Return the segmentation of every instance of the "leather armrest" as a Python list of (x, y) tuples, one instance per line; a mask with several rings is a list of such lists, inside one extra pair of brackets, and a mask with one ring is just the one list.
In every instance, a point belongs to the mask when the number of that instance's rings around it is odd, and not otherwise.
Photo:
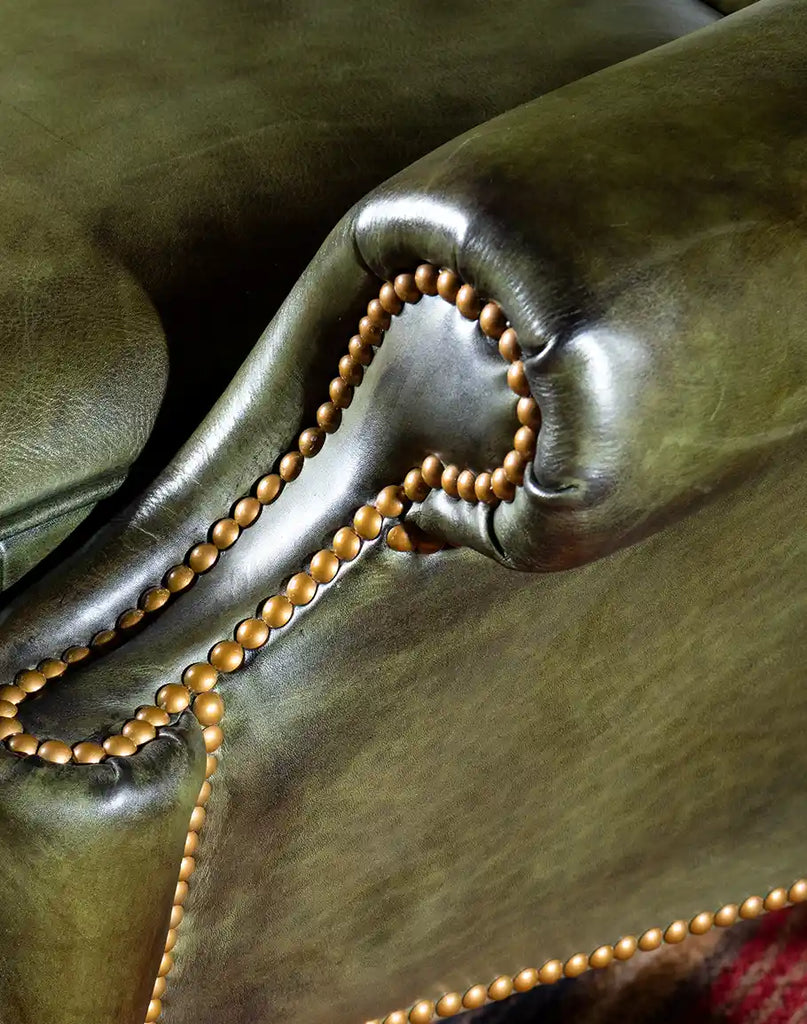
[(10, 585), (58, 543), (100, 499), (115, 490), (148, 438), (163, 396), (167, 374), (167, 356), (162, 328), (148, 300), (127, 270), (102, 252), (81, 230), (43, 196), (12, 180), (0, 181), (0, 347), (0, 438), (0, 589)]
[[(807, 289), (807, 133), (805, 129), (807, 7), (769, 0), (718, 24), (534, 101), (469, 132), (420, 161), (377, 190), (355, 213), (355, 240), (368, 267), (384, 278), (423, 259), (453, 267), (482, 293), (499, 300), (519, 334), (531, 388), (543, 411), (543, 425), (533, 470), (514, 502), (497, 508), (490, 527), (501, 558), (523, 569), (561, 569), (596, 558), (654, 531), (753, 471), (777, 444), (803, 431), (807, 420)], [(433, 495), (420, 513), (422, 522), (451, 539), (469, 514), (467, 506)]]

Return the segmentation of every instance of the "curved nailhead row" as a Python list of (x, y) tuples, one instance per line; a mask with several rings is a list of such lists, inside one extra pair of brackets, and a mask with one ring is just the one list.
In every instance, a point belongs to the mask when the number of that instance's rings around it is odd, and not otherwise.
[(541, 968), (526, 968), (514, 975), (501, 975), (488, 984), (477, 984), (464, 991), (447, 993), (435, 1001), (424, 999), (417, 1002), (408, 1010), (398, 1010), (365, 1024), (426, 1024), (505, 999), (513, 994), (526, 992), (540, 985), (552, 984), (561, 979), (577, 977), (588, 970), (605, 968), (614, 961), (626, 961), (639, 951), (650, 951), (659, 948), (663, 943), (674, 944), (681, 942), (690, 934), (703, 935), (713, 927), (727, 927), (742, 919), (753, 919), (764, 913), (807, 901), (807, 879), (800, 879), (788, 888), (775, 888), (764, 898), (757, 896), (748, 897), (741, 905), (727, 904), (715, 912), (702, 912), (688, 921), (676, 920), (665, 929), (651, 928), (638, 937), (630, 935), (622, 938), (613, 945), (600, 946), (589, 955), (578, 953), (563, 962), (557, 959), (548, 960)]
[[(483, 334), (497, 341), (500, 354), (508, 363), (508, 384), (517, 397), (516, 412), (518, 423), (511, 450), (500, 465), (482, 473), (443, 464), (436, 455), (427, 455), (419, 466), (410, 470), (403, 482), (403, 495), (410, 501), (423, 501), (431, 489), (441, 489), (456, 499), (471, 503), (511, 501), (535, 450), (541, 414), (529, 391), (516, 334), (496, 302), (481, 303), (475, 290), (452, 271), (422, 263), (413, 274), (401, 274), (382, 285), (378, 297), (371, 301), (339, 364), (339, 374), (329, 385), (330, 400), (317, 409), (317, 426), (304, 429), (299, 436), (297, 449), (281, 457), (278, 470), (259, 479), (253, 494), (236, 500), (230, 517), (218, 520), (209, 530), (209, 540), (193, 546), (184, 562), (167, 570), (161, 586), (151, 587), (140, 597), (140, 607), (127, 610), (117, 620), (116, 628), (99, 631), (88, 646), (72, 646), (58, 658), (47, 658), (34, 669), (19, 671), (13, 685), (0, 687), (0, 740), (21, 756), (37, 755), (54, 763), (97, 763), (107, 756), (128, 756), (157, 736), (136, 719), (127, 722), (120, 733), (107, 737), (102, 744), (84, 741), (71, 747), (56, 739), (40, 740), (24, 731), (18, 716), (19, 704), (95, 652), (104, 650), (165, 606), (171, 597), (188, 589), (198, 575), (212, 571), (221, 553), (234, 545), (243, 531), (257, 520), (263, 507), (275, 501), (286, 483), (297, 478), (306, 459), (316, 457), (328, 434), (338, 430), (343, 408), (347, 408), (392, 320), (406, 305), (418, 302), (423, 295), (437, 295), (454, 304), (464, 317), (478, 321)], [(413, 526), (401, 524), (388, 531), (387, 542), (396, 551), (429, 553), (441, 547)], [(236, 658), (238, 646), (247, 647), (236, 632), (235, 641), (222, 641), (215, 658)], [(291, 582), (290, 598), (309, 585), (300, 573)], [(256, 627), (240, 624), (238, 629), (254, 638)]]

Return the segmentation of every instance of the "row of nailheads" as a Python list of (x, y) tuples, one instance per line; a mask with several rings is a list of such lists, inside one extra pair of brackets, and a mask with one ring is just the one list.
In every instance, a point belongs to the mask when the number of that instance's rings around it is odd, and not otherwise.
[(677, 920), (665, 929), (651, 928), (639, 937), (626, 936), (613, 945), (602, 945), (589, 956), (579, 952), (564, 962), (556, 959), (547, 961), (541, 968), (526, 968), (513, 976), (501, 975), (488, 985), (474, 985), (463, 994), (459, 992), (447, 993), (436, 1001), (420, 1000), (407, 1011), (399, 1010), (366, 1024), (431, 1024), (434, 1020), (447, 1018), (467, 1010), (476, 1009), (492, 1001), (500, 1001), (515, 993), (527, 992), (539, 985), (551, 984), (564, 977), (575, 978), (590, 969), (601, 969), (616, 961), (627, 961), (638, 951), (652, 951), (664, 944), (680, 943), (689, 934), (702, 935), (714, 927), (728, 927), (740, 919), (752, 919), (767, 911), (779, 910), (788, 905), (807, 902), (807, 879), (800, 879), (788, 888), (774, 888), (764, 899), (758, 896), (748, 897), (741, 905), (727, 904), (714, 913), (702, 912), (689, 921)]
[[(492, 480), (502, 469), (476, 477), (471, 471), (446, 467), (432, 454), (407, 474), (402, 484), (384, 487), (373, 503), (360, 507), (350, 525), (337, 530), (330, 548), (319, 550), (310, 560), (308, 569), (297, 573), (286, 583), (285, 592), (266, 599), (260, 607), (260, 617), (242, 621), (235, 629), (234, 640), (222, 640), (213, 646), (206, 661), (186, 667), (180, 684), (165, 684), (156, 695), (157, 708), (145, 710), (176, 714), (191, 706), (203, 727), (209, 758), (223, 740), (220, 724), (225, 708), (220, 695), (213, 691), (220, 673), (235, 672), (243, 663), (245, 650), (256, 650), (266, 644), (272, 630), (287, 627), (296, 608), (311, 603), (319, 587), (333, 582), (342, 563), (356, 559), (364, 543), (379, 538), (385, 521), (402, 517), (409, 501), (422, 501), (432, 488), (440, 487), (459, 499), (492, 501)], [(368, 366), (390, 323), (390, 317), (402, 311), (404, 301), (416, 301), (449, 274), (423, 264), (414, 275), (399, 275), (394, 284), (385, 284), (360, 323), (359, 334), (350, 339), (349, 354), (339, 362), (340, 377), (330, 382), (330, 400), (317, 411), (318, 428), (306, 428), (299, 437), (299, 451), (286, 466), (287, 474), (298, 475), (303, 459), (314, 457), (321, 449), (325, 433), (335, 431), (341, 422), (341, 410), (352, 402), (352, 390), (363, 380), (362, 366)], [(162, 1000), (173, 963), (172, 953), (188, 882), (194, 870), (198, 835), (192, 818), (186, 849), (180, 870), (178, 888), (165, 950), (146, 1015), (146, 1024), (157, 1021), (162, 1011)], [(431, 553), (443, 546), (409, 525), (398, 523), (386, 532), (386, 542), (393, 550)], [(538, 427), (537, 410), (533, 401), (520, 394), (519, 414), (534, 426), (523, 423), (516, 435), (516, 444), (535, 453), (534, 429)], [(489, 303), (486, 323), (501, 336), (506, 326), (499, 310)], [(475, 294), (466, 289), (461, 310), (468, 317)], [(508, 482), (506, 494), (509, 501), (514, 495), (515, 482)], [(206, 802), (210, 791), (210, 776), (202, 789)], [(515, 336), (511, 331), (510, 354), (517, 352)], [(519, 462), (517, 475), (521, 483), (524, 465)], [(286, 455), (279, 466), (283, 475)], [(528, 457), (516, 451), (520, 460)], [(463, 291), (458, 286), (455, 298)]]
[[(378, 298), (372, 300), (339, 365), (339, 375), (329, 385), (330, 400), (317, 409), (317, 426), (304, 429), (299, 436), (297, 450), (287, 453), (280, 461), (279, 472), (266, 475), (256, 484), (254, 496), (243, 497), (234, 504), (231, 517), (217, 521), (210, 530), (210, 540), (193, 546), (184, 563), (168, 569), (161, 587), (152, 587), (142, 595), (139, 608), (126, 610), (118, 619), (117, 628), (104, 630), (94, 636), (90, 647), (71, 647), (59, 658), (44, 659), (36, 668), (19, 672), (13, 685), (0, 687), (0, 738), (16, 753), (58, 763), (97, 763), (107, 756), (128, 756), (153, 737), (149, 723), (136, 718), (127, 722), (120, 733), (107, 737), (102, 744), (85, 741), (70, 747), (58, 740), (40, 740), (24, 732), (17, 715), (21, 701), (90, 656), (92, 650), (102, 650), (142, 623), (146, 615), (160, 610), (172, 596), (186, 590), (198, 576), (213, 569), (221, 552), (233, 546), (243, 531), (256, 521), (263, 507), (275, 501), (285, 484), (297, 478), (306, 458), (312, 458), (320, 451), (326, 436), (339, 428), (343, 408), (347, 408), (393, 317), (401, 312), (405, 303), (416, 303), (424, 295), (440, 295), (468, 319), (477, 319), (484, 334), (497, 341), (500, 354), (509, 363), (507, 380), (517, 399), (516, 411), (519, 423), (511, 450), (498, 468), (480, 473), (444, 464), (434, 455), (429, 455), (403, 479), (403, 492), (410, 501), (423, 501), (431, 489), (441, 489), (451, 496), (472, 503), (481, 501), (492, 504), (512, 500), (535, 448), (540, 419), (538, 407), (530, 395), (516, 335), (496, 302), (481, 303), (475, 290), (453, 272), (422, 263), (413, 274), (401, 274), (382, 285)], [(398, 525), (389, 531), (387, 541), (394, 550), (429, 552), (440, 548), (411, 526)], [(249, 642), (262, 635), (256, 619), (238, 625), (235, 641), (221, 641), (216, 657), (234, 658), (238, 644), (252, 650), (239, 638), (239, 630)], [(289, 584), (295, 590), (311, 586), (299, 573)]]

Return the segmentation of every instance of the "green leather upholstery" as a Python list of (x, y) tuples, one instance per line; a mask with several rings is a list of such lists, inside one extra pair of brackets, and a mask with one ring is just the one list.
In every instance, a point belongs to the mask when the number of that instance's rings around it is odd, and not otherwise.
[(118, 487), (149, 436), (163, 396), (167, 374), (166, 350), (161, 327), (146, 296), (123, 266), (92, 243), (86, 231), (42, 193), (13, 178), (0, 178), (0, 362), (3, 366), (0, 393), (0, 590), (10, 586), (64, 538), (89, 512), (95, 503)]
[[(225, 738), (161, 1018), (168, 1024), (350, 1024), (481, 982), (787, 884), (804, 872), (805, 568), (805, 264), (807, 8), (796, 0), (763, 0), (748, 11), (565, 87), (467, 132), (375, 189), (337, 224), (212, 412), (152, 487), (78, 555), (15, 602), (0, 622), (2, 678), (91, 637), (129, 607), (289, 448), (322, 399), (339, 357), (380, 281), (425, 261), (451, 268), (501, 305), (517, 329), (544, 418), (536, 460), (513, 504), (468, 507), (433, 493), (408, 516), (453, 545), (433, 554), (404, 554), (374, 541), (235, 674), (222, 680)], [(24, 702), (25, 729), (69, 742), (107, 735), (281, 586), (365, 502), (429, 452), (482, 470), (511, 443), (513, 406), (501, 360), (477, 324), (438, 297), (425, 296), (394, 320), (336, 434), (214, 568), (132, 638)], [(1, 877), (26, 916), (0, 933), (0, 1022), (77, 1024), (86, 1020), (140, 1024), (158, 962), (187, 820), (202, 775), (199, 727), (186, 715), (165, 738), (97, 768), (49, 766), (0, 750)], [(58, 900), (63, 914), (55, 961), (84, 967), (41, 975), (48, 911)], [(80, 885), (72, 896), (70, 860), (84, 834)], [(89, 904), (112, 914), (85, 940)], [(166, 310), (184, 308), (180, 266)]]

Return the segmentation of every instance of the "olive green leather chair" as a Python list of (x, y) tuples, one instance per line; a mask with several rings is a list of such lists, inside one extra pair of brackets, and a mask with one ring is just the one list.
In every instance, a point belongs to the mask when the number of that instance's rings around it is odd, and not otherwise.
[[(17, 539), (0, 626), (0, 1023), (5, 1024), (364, 1024), (431, 1024), (557, 982), (807, 898), (807, 688), (807, 472), (807, 3), (795, 0), (709, 6), (698, 0), (422, 4), (231, 2), (13, 3), (3, 15), (0, 108), (7, 150), (0, 219), (10, 271), (4, 276), (3, 493), (0, 520)], [(80, 528), (37, 566), (96, 499), (107, 495)], [(113, 492), (129, 469), (139, 493)]]

